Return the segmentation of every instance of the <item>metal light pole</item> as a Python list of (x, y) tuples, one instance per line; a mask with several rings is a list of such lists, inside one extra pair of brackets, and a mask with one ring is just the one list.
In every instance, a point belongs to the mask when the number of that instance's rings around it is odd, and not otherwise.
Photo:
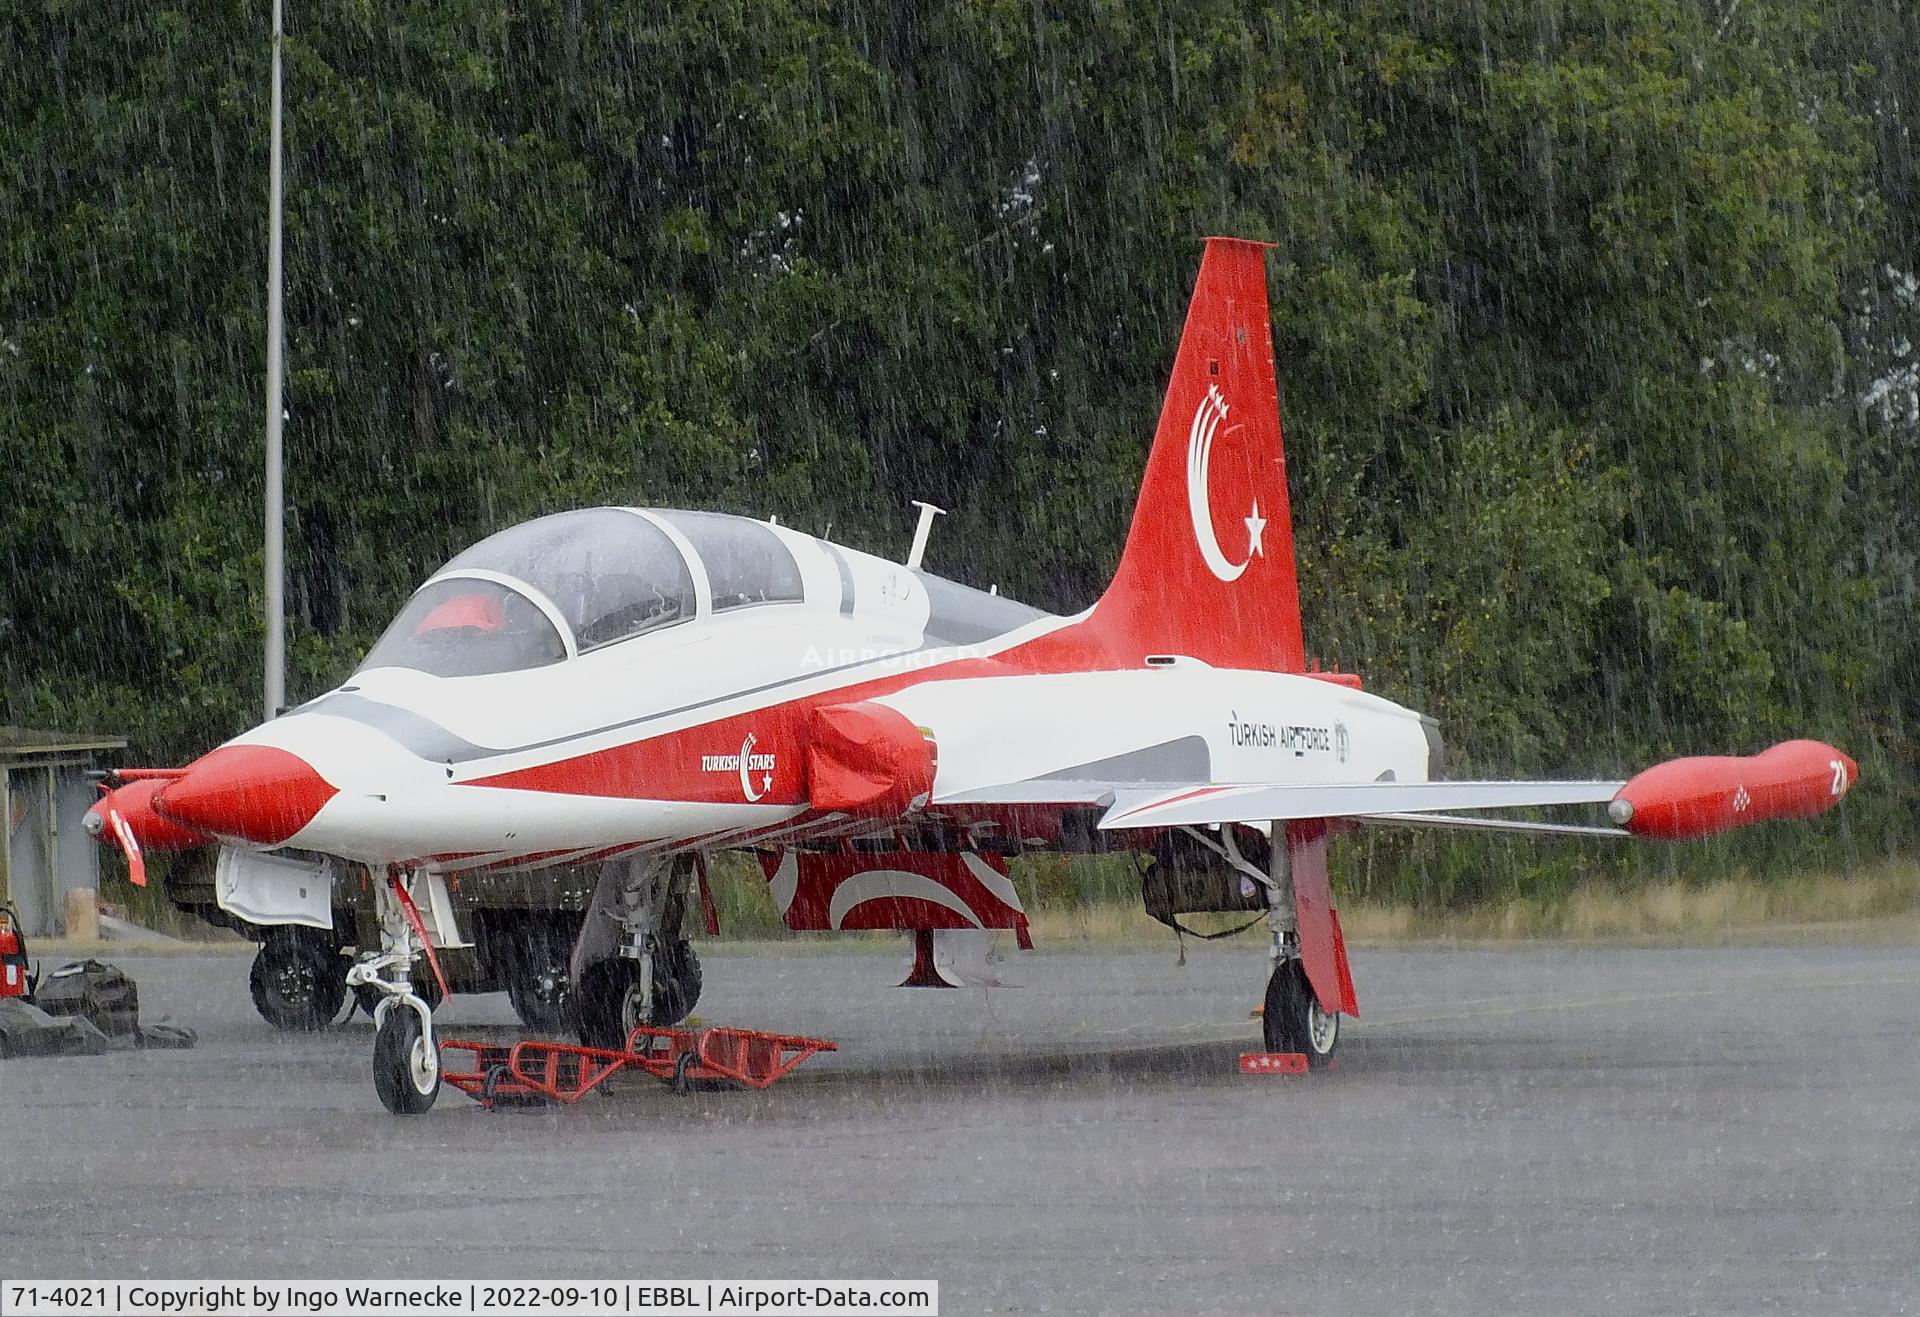
[(282, 292), (282, 0), (273, 0), (270, 155), (267, 382), (265, 463), (265, 630), (264, 691), (265, 718), (275, 718), (285, 702), (285, 653), (282, 452), (282, 379), (284, 334)]

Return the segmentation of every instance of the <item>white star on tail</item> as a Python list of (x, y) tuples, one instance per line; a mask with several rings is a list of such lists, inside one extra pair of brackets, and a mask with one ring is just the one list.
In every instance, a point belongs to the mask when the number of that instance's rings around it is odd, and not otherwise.
[(1267, 520), (1261, 516), (1256, 498), (1253, 502), (1251, 513), (1244, 521), (1248, 531), (1249, 538), (1248, 561), (1255, 555), (1264, 556), (1263, 535)]

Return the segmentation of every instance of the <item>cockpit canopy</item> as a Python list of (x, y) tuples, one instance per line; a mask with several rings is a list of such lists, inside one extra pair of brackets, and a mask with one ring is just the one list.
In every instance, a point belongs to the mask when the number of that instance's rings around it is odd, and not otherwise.
[(363, 661), (360, 671), (389, 667), (410, 668), (445, 678), (530, 669), (563, 660), (567, 650), (558, 630), (538, 606), (518, 591), (492, 580), (458, 577), (434, 580), (416, 593)]
[(451, 560), (443, 573), (483, 569), (531, 586), (556, 607), (581, 651), (690, 618), (695, 614), (695, 592), (689, 567), (672, 540), (655, 523), (622, 509), (605, 508), (558, 514), (512, 527), (482, 541)]
[(678, 542), (659, 523), (672, 527), (699, 558), (714, 613), (766, 603), (797, 602), (803, 597), (802, 577), (789, 549), (771, 529), (758, 522), (720, 514), (600, 508), (557, 514), (515, 526), (479, 542), (450, 561), (406, 606), (361, 667), (408, 667), (439, 676), (479, 675), (537, 667), (692, 619), (700, 612), (694, 573)]

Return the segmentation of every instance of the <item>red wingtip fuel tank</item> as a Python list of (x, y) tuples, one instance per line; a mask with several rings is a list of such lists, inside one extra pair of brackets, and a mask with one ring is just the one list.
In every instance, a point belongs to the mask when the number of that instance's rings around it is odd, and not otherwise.
[(1676, 759), (1654, 766), (1626, 782), (1607, 809), (1613, 821), (1638, 836), (1675, 840), (1701, 838), (1751, 823), (1809, 817), (1826, 811), (1838, 802), (1858, 779), (1859, 769), (1851, 758), (1828, 744), (1796, 739), (1748, 757), (1695, 757)]
[(166, 783), (152, 800), (160, 816), (187, 828), (264, 845), (277, 845), (297, 834), (338, 791), (301, 758), (283, 749), (254, 745), (231, 745), (218, 748), (191, 764), (183, 775)]

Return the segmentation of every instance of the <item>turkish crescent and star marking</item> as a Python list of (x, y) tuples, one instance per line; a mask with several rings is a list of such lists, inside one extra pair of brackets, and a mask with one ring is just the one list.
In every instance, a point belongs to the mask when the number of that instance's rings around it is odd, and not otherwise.
[(755, 788), (751, 775), (752, 753), (756, 740), (756, 734), (749, 732), (742, 743), (739, 753), (739, 776), (743, 793), (749, 802), (757, 801), (770, 789), (772, 773), (764, 771), (759, 789)]
[(1231, 583), (1242, 575), (1255, 555), (1264, 556), (1262, 537), (1268, 520), (1261, 515), (1256, 496), (1244, 521), (1248, 532), (1247, 557), (1237, 564), (1227, 560), (1214, 531), (1209, 492), (1211, 447), (1220, 425), (1226, 418), (1229, 408), (1217, 385), (1211, 385), (1196, 410), (1190, 429), (1187, 453), (1188, 502), (1193, 531), (1200, 554), (1211, 572), (1221, 581)]

